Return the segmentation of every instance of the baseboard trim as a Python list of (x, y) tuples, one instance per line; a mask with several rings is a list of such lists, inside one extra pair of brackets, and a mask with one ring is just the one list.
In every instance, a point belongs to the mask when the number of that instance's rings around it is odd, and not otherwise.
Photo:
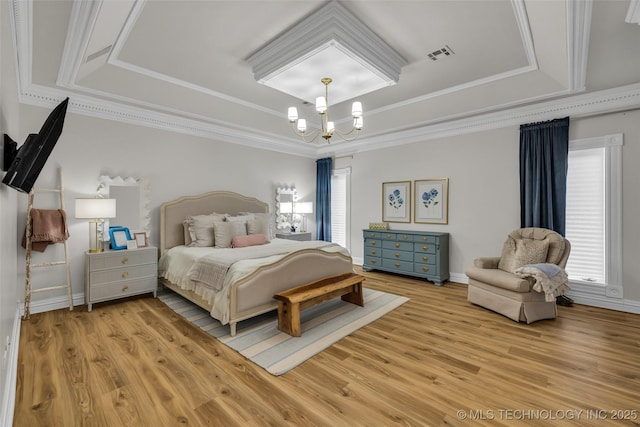
[(20, 334), (21, 318), (19, 305), (16, 309), (13, 325), (5, 380), (2, 407), (0, 415), (0, 426), (9, 427), (13, 425), (13, 419), (16, 395), (17, 374)]
[[(46, 312), (69, 307), (67, 296), (59, 296), (42, 300), (32, 301), (30, 305), (30, 313), (33, 314), (44, 312)], [(85, 304), (84, 293), (72, 294), (73, 307)], [(20, 315), (24, 315), (24, 306), (20, 305)]]

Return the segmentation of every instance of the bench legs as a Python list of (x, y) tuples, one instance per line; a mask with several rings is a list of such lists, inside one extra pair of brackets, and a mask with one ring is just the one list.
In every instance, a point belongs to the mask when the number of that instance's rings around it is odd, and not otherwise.
[(278, 301), (278, 329), (292, 336), (297, 337), (301, 336), (300, 315), (300, 307), (299, 303), (293, 303)]

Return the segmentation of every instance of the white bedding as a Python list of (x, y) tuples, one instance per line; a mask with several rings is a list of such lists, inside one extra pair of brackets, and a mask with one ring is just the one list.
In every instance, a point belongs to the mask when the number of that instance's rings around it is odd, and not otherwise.
[[(260, 266), (272, 263), (294, 251), (312, 248), (317, 248), (329, 252), (341, 252), (347, 256), (350, 256), (349, 252), (344, 248), (336, 244), (320, 241), (301, 242), (284, 239), (273, 239), (269, 244), (242, 248), (222, 248), (177, 246), (168, 250), (159, 260), (159, 276), (168, 280), (184, 289), (193, 291), (213, 306), (211, 315), (223, 324), (227, 324), (229, 320), (229, 291), (232, 284)], [(202, 261), (206, 261), (211, 254), (221, 254), (229, 259), (235, 259), (239, 253), (243, 259), (232, 263), (224, 279), (221, 289), (214, 284), (192, 280), (194, 274), (202, 278)]]

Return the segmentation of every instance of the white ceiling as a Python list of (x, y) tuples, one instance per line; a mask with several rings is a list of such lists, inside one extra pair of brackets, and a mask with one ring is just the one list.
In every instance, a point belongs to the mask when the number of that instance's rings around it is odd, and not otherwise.
[[(66, 96), (70, 97), (69, 111), (311, 157), (348, 153), (513, 124), (640, 107), (640, 33), (638, 0), (423, 0), (340, 1), (342, 5), (407, 61), (401, 71), (398, 83), (358, 97), (365, 110), (365, 128), (356, 142), (304, 144), (293, 134), (287, 119), (287, 106), (295, 106), (309, 124), (320, 123), (311, 105), (255, 81), (248, 57), (328, 2), (324, 1), (225, 1), (115, 0), (89, 1), (11, 0), (18, 56), (21, 101), (51, 107)], [(337, 127), (348, 126), (351, 99), (330, 108)], [(317, 73), (334, 79), (332, 86), (349, 85), (349, 76), (337, 75), (328, 62)], [(454, 54), (433, 61), (428, 54), (447, 46)], [(308, 82), (322, 95), (323, 87), (314, 74)]]

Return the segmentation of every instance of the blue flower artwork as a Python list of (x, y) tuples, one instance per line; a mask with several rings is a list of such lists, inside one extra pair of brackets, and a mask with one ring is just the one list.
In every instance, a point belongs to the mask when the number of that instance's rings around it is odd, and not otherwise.
[(434, 188), (431, 189), (431, 190), (423, 192), (422, 197), (422, 201), (425, 207), (428, 208), (432, 206), (435, 206), (439, 204), (439, 200), (436, 200), (439, 194), (438, 190)]
[(394, 189), (388, 196), (388, 202), (390, 206), (396, 209), (396, 210), (401, 208), (404, 204), (404, 200), (401, 196), (401, 193), (399, 189)]

